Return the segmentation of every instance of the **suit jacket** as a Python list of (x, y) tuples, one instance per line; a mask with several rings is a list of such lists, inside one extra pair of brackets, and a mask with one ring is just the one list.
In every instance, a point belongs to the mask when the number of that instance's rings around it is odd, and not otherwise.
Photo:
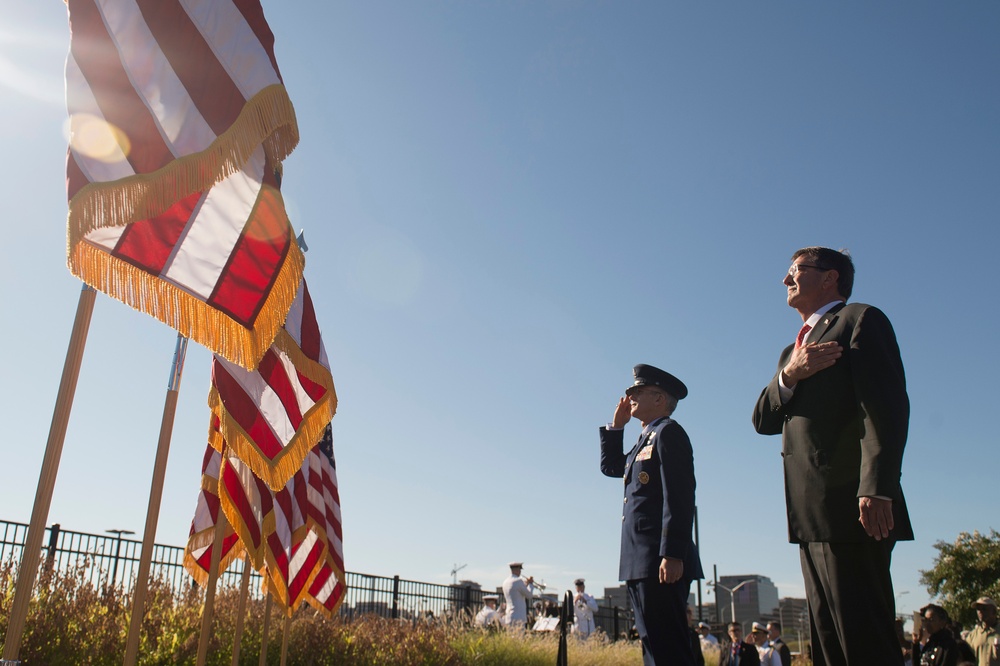
[(739, 658), (738, 662), (733, 659), (732, 650), (732, 643), (728, 643), (722, 647), (720, 655), (720, 666), (736, 666), (737, 662), (739, 666), (759, 666), (760, 660), (758, 651), (755, 646), (741, 642), (739, 648), (738, 654)]
[(661, 559), (667, 557), (683, 560), (686, 581), (704, 577), (700, 560), (692, 538), (696, 483), (694, 473), (692, 448), (688, 436), (680, 425), (671, 419), (665, 418), (654, 423), (627, 454), (623, 450), (623, 430), (600, 429), (601, 449), (601, 472), (607, 476), (623, 478), (625, 485), (619, 579), (625, 581), (657, 577)]
[(779, 357), (778, 372), (760, 395), (752, 419), (759, 434), (782, 434), (782, 450), (790, 542), (796, 543), (819, 542), (863, 542), (869, 540), (858, 520), (858, 497), (881, 496), (893, 499), (894, 528), (890, 536), (896, 540), (912, 540), (913, 534), (900, 482), (902, 458), (907, 436), (909, 408), (902, 362), (892, 325), (879, 309), (861, 303), (836, 306), (824, 315), (810, 333), (808, 342), (838, 341), (845, 351), (834, 365), (798, 383), (789, 402), (782, 405), (777, 380), (795, 345), (789, 345)]
[(791, 656), (790, 649), (780, 636), (770, 643), (779, 655), (782, 666), (791, 666)]

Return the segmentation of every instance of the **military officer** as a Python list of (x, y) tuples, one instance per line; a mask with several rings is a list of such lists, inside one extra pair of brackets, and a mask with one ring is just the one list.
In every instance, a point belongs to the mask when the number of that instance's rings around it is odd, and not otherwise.
[(596, 630), (594, 616), (598, 609), (597, 603), (593, 596), (585, 592), (585, 579), (579, 578), (574, 581), (576, 591), (573, 597), (574, 617), (575, 617), (574, 632), (580, 638), (585, 639)]
[[(618, 403), (611, 423), (600, 429), (602, 474), (625, 479), (619, 578), (626, 582), (635, 613), (636, 628), (644, 648), (644, 665), (649, 666), (691, 666), (694, 662), (686, 617), (686, 609), (691, 580), (703, 578), (702, 566), (692, 536), (696, 486), (691, 442), (681, 426), (671, 418), (678, 401), (686, 397), (688, 389), (678, 378), (656, 367), (642, 364), (633, 367), (634, 380)], [(634, 416), (642, 425), (642, 432), (636, 445), (626, 454), (623, 447), (624, 427)]]
[(502, 587), (506, 604), (506, 613), (504, 623), (510, 628), (525, 628), (528, 619), (527, 610), (534, 589), (533, 584), (534, 580), (531, 576), (527, 579), (521, 578), (522, 562), (511, 562), (509, 565), (511, 574), (503, 583)]

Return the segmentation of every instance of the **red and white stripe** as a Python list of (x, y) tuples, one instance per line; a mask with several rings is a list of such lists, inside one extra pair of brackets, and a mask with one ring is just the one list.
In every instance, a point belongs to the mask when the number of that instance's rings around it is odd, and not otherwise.
[(308, 453), (315, 445), (336, 410), (336, 397), (333, 381), (308, 288), (303, 280), (284, 326), (279, 332), (274, 345), (265, 353), (256, 370), (248, 371), (217, 356), (213, 360), (211, 407), (221, 415), (221, 431), (227, 443), (248, 466), (274, 490), (281, 489), (300, 468)]
[[(209, 574), (216, 523), (220, 516), (220, 501), (218, 489), (218, 481), (222, 455), (209, 443), (203, 461), (201, 486), (185, 552), (184, 566), (199, 584), (206, 584)], [(231, 562), (243, 553), (242, 543), (232, 528), (227, 524), (224, 534), (220, 562), (220, 571), (225, 571)]]
[(318, 530), (326, 543), (326, 558), (321, 564), (306, 597), (308, 603), (331, 616), (342, 600), (346, 587), (344, 571), (342, 523), (340, 500), (333, 449), (332, 429), (328, 426), (321, 441), (308, 457), (309, 467), (309, 515), (314, 529)]
[[(297, 130), (274, 57), (272, 36), (257, 0), (68, 0), (72, 39), (65, 72), (71, 136), (66, 175), (70, 208), (70, 265), (75, 274), (96, 287), (157, 318), (244, 367), (253, 367), (281, 324), (301, 274), (302, 260), (288, 223), (274, 170), (297, 141)], [(288, 106), (276, 111), (275, 98)]]

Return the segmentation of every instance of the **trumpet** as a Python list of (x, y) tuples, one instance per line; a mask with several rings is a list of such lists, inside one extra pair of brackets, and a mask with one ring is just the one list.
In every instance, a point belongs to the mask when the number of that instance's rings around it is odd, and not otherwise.
[(547, 586), (543, 583), (535, 582), (533, 577), (528, 577), (526, 578), (522, 577), (522, 579), (526, 584), (531, 585), (541, 590), (545, 590)]

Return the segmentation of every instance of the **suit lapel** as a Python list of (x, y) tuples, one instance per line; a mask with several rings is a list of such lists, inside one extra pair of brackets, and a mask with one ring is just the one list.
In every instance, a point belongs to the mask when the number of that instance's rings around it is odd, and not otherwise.
[(846, 304), (842, 302), (832, 308), (822, 316), (807, 338), (808, 342), (822, 342), (825, 335), (834, 325), (837, 321), (839, 312)]

